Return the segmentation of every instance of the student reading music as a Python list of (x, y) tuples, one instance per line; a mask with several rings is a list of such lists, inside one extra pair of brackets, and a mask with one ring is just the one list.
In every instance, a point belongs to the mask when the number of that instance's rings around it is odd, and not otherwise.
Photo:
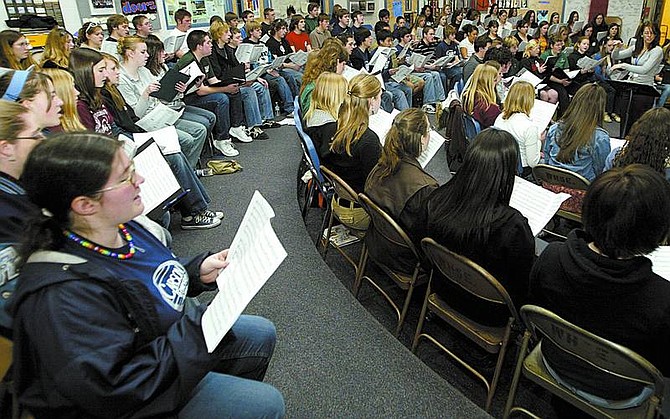
[(26, 69), (35, 64), (30, 51), (30, 44), (25, 36), (17, 31), (8, 29), (6, 30), (0, 31), (0, 67), (8, 68), (18, 70)]
[(480, 123), (481, 130), (492, 126), (501, 111), (496, 101), (495, 80), (498, 74), (497, 70), (493, 67), (485, 64), (480, 64), (475, 68), (474, 72), (461, 96), (461, 100), (465, 111), (472, 116)]
[(282, 417), (285, 410), (282, 396), (276, 389), (262, 382), (275, 346), (276, 334), (273, 324), (262, 317), (241, 315), (213, 353), (208, 353), (201, 327), (202, 316), (207, 307), (188, 297), (214, 288), (215, 279), (226, 266), (227, 251), (200, 255), (182, 264), (165, 246), (140, 224), (131, 220), (142, 212), (144, 205), (139, 194), (142, 180), (118, 140), (91, 133), (68, 133), (55, 136), (35, 147), (27, 161), (23, 178), (29, 198), (46, 211), (32, 221), (26, 235), (21, 274), (11, 309), (14, 317), (14, 380), (21, 405), (38, 417), (85, 416), (109, 417), (128, 416), (174, 416), (196, 418), (221, 416), (250, 417)]
[[(420, 241), (425, 235), (425, 208), (429, 196), (438, 186), (437, 181), (423, 169), (417, 160), (430, 139), (430, 124), (425, 113), (417, 109), (408, 109), (397, 114), (386, 137), (380, 159), (367, 178), (365, 185), (365, 194), (400, 224), (411, 239), (420, 249)], [(384, 260), (386, 265), (411, 274), (416, 263), (413, 254), (381, 238), (374, 240), (375, 229), (367, 232), (366, 242), (369, 251), (374, 255), (376, 260)]]
[(304, 112), (305, 128), (306, 134), (310, 136), (314, 144), (317, 154), (321, 158), (329, 153), (330, 143), (337, 129), (337, 119), (339, 110), (347, 94), (348, 84), (344, 77), (336, 73), (325, 71), (316, 80), (311, 96), (309, 108)]
[(47, 37), (40, 63), (40, 68), (58, 68), (64, 70), (68, 70), (69, 56), (71, 51), (74, 47), (74, 40), (72, 35), (64, 29), (56, 27), (51, 31)]
[[(377, 113), (380, 107), (381, 99), (381, 84), (374, 76), (359, 74), (350, 80), (344, 101), (340, 107), (337, 122), (337, 128), (327, 153), (323, 155), (321, 163), (337, 174), (357, 193), (363, 191), (366, 178), (379, 159), (382, 149), (379, 137), (368, 127), (369, 115)], [(354, 229), (365, 230), (369, 223), (369, 217), (363, 208), (352, 202), (333, 198), (332, 209), (342, 223)]]

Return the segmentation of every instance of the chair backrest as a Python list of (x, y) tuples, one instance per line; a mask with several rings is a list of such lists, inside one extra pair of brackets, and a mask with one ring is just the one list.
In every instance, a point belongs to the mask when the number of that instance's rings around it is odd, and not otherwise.
[(332, 171), (325, 166), (321, 166), (321, 170), (324, 175), (330, 180), (335, 192), (339, 198), (345, 199), (349, 201), (359, 203), (358, 194), (340, 177)]
[(464, 133), (468, 144), (470, 144), (481, 130), (481, 124), (472, 116), (463, 111), (463, 117), (462, 115), (463, 121)]
[(304, 131), (298, 117), (296, 112), (294, 116), (296, 124), (296, 128), (307, 164), (310, 166), (310, 170), (320, 184), (324, 183), (324, 177), (321, 171), (320, 161), (313, 142), (309, 136)]
[(376, 240), (383, 239), (394, 245), (411, 251), (418, 261), (420, 258), (417, 249), (410, 238), (399, 224), (389, 215), (366, 195), (362, 193), (358, 195), (360, 204), (364, 208), (371, 218), (371, 223), (369, 229), (374, 229), (376, 234), (375, 237)]
[(300, 107), (300, 95), (297, 95), (294, 99), (294, 119), (296, 126), (297, 127), (299, 123), (301, 128), (302, 130), (302, 122), (303, 118), (302, 111)]
[(519, 320), (517, 311), (509, 295), (503, 286), (499, 283), (497, 279), (480, 266), (466, 257), (460, 255), (451, 251), (434, 240), (429, 237), (425, 237), (421, 242), (424, 253), (434, 268), (438, 270), (445, 278), (469, 293), (483, 300), (506, 305), (516, 322)]
[(585, 362), (604, 373), (610, 374), (612, 378), (627, 380), (633, 383), (654, 387), (654, 393), (660, 397), (663, 393), (664, 382), (661, 373), (648, 361), (634, 351), (600, 337), (564, 320), (551, 311), (532, 305), (526, 305), (521, 308), (521, 316), (527, 328), (536, 339), (547, 338), (564, 352)]
[(567, 169), (543, 164), (539, 164), (532, 169), (534, 177), (539, 181), (562, 186), (578, 190), (587, 190), (590, 184), (590, 183), (587, 179), (580, 175)]

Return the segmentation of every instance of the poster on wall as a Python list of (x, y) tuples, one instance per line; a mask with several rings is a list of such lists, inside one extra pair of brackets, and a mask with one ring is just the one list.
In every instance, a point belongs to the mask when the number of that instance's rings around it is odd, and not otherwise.
[(164, 2), (166, 13), (168, 17), (168, 28), (174, 28), (175, 24), (171, 16), (173, 16), (175, 11), (179, 9), (186, 9), (191, 13), (193, 26), (208, 26), (210, 17), (214, 15), (224, 16), (226, 9), (224, 4), (224, 0), (165, 0)]
[(91, 15), (111, 15), (117, 13), (115, 5), (113, 0), (89, 0), (90, 10)]

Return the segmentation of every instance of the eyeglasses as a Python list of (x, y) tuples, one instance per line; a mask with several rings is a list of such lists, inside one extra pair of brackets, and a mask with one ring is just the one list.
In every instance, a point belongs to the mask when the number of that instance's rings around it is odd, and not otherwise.
[(128, 185), (134, 185), (136, 182), (136, 172), (135, 165), (132, 160), (129, 167), (129, 176), (117, 184), (109, 187), (98, 190), (92, 193), (92, 195), (98, 194), (117, 189), (124, 187)]
[(30, 44), (26, 41), (21, 41), (23, 42), (15, 43), (14, 46), (21, 47), (28, 47)]

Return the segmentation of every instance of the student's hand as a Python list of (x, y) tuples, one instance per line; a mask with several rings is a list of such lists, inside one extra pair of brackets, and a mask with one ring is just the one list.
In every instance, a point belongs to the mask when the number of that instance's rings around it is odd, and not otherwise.
[(543, 144), (545, 141), (546, 136), (547, 132), (546, 128), (545, 130), (543, 130), (540, 134), (540, 139)]
[(166, 53), (165, 60), (166, 61), (170, 61), (175, 58), (175, 53)]
[(151, 82), (146, 88), (142, 95), (146, 98), (148, 98), (151, 92), (152, 93), (158, 91), (160, 88), (160, 83), (156, 82)]
[(312, 46), (306, 43), (305, 45), (306, 47), (306, 52), (308, 52), (308, 53), (312, 51)]
[(389, 69), (389, 75), (393, 75), (397, 73), (398, 70), (396, 69)]
[(182, 94), (186, 92), (187, 88), (188, 87), (186, 83), (180, 81), (175, 84), (175, 90), (180, 93), (182, 93)]
[(545, 72), (547, 67), (546, 66), (545, 64), (539, 64), (537, 61), (536, 63), (537, 69), (539, 73), (543, 73)]
[(239, 85), (237, 84), (231, 84), (221, 88), (224, 93), (233, 94), (235, 94), (239, 92)]
[(229, 262), (227, 261), (228, 249), (222, 251), (211, 255), (204, 259), (200, 267), (200, 278), (201, 282), (206, 284), (214, 282), (222, 270), (228, 266)]
[(618, 70), (623, 68), (623, 66), (620, 62), (620, 64), (614, 64), (610, 69), (611, 71)]
[(269, 88), (268, 83), (265, 79), (259, 78), (256, 81), (260, 83), (263, 87), (267, 89)]
[(287, 63), (284, 65), (288, 68), (290, 68), (296, 71), (300, 71), (301, 67), (298, 65), (294, 63)]
[(567, 79), (563, 79), (562, 81), (561, 79), (561, 83), (563, 86), (567, 86), (570, 85), (571, 81), (572, 80)]
[(274, 77), (279, 77), (279, 72), (278, 74), (277, 70), (274, 70), (266, 72)]
[(245, 64), (244, 62), (245, 70), (246, 71), (250, 70), (251, 66), (252, 65), (248, 62), (246, 62)]

